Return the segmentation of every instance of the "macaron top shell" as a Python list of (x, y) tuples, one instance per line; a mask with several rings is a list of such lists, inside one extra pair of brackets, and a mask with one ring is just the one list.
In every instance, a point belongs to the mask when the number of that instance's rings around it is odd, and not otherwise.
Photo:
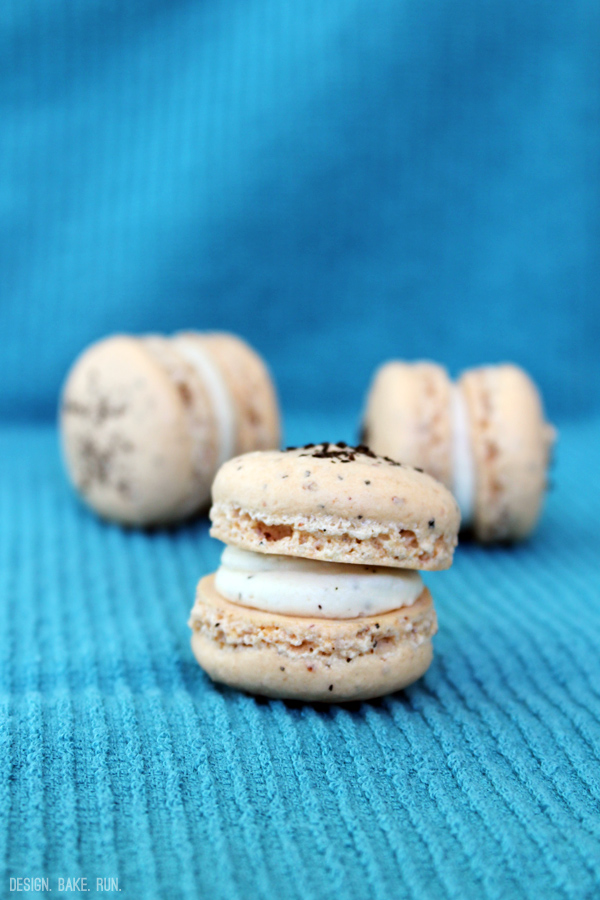
[(325, 443), (281, 451), (254, 452), (231, 460), (221, 467), (213, 484), (212, 535), (226, 542), (254, 551), (334, 561), (422, 569), (443, 569), (451, 564), (460, 518), (457, 504), (448, 490), (434, 479), (420, 471), (375, 454), (367, 448)]

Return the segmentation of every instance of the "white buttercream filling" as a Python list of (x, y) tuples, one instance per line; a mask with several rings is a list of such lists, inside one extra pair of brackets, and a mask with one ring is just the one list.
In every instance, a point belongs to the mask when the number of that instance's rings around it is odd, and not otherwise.
[(467, 403), (460, 385), (452, 385), (451, 396), (452, 438), (452, 491), (460, 509), (461, 515), (461, 526), (463, 527), (471, 523), (474, 511), (475, 487), (475, 470), (472, 449)]
[(215, 585), (218, 592), (228, 600), (241, 605), (279, 614), (311, 617), (344, 619), (376, 615), (414, 604), (424, 588), (419, 572), (382, 567), (324, 562), (292, 557), (257, 553), (227, 546), (223, 553), (220, 567), (216, 573)]
[(235, 407), (226, 383), (217, 366), (209, 354), (194, 342), (182, 335), (178, 335), (173, 338), (175, 348), (197, 372), (202, 380), (209, 395), (211, 405), (217, 422), (219, 454), (218, 459), (218, 467), (229, 459), (235, 454), (236, 425)]

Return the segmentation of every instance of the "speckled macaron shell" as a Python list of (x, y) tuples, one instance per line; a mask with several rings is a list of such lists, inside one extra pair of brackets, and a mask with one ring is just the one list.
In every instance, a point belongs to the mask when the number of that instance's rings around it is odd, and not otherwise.
[(415, 466), (420, 466), (450, 489), (452, 481), (452, 461), (451, 382), (446, 371), (442, 366), (429, 362), (408, 363), (393, 361), (383, 365), (375, 374), (368, 396), (363, 421), (361, 440), (379, 454)]
[[(60, 414), (63, 452), (68, 474), (83, 498), (102, 516), (132, 525), (174, 521), (185, 516), (200, 502), (206, 501), (208, 490), (202, 486), (198, 460), (194, 458), (191, 422), (195, 408), (209, 410), (209, 403), (202, 395), (202, 386), (185, 365), (177, 375), (177, 364), (169, 374), (168, 351), (159, 338), (145, 341), (124, 336), (115, 336), (94, 344), (81, 355), (72, 368), (64, 387)], [(194, 425), (204, 433), (208, 465), (213, 464), (213, 425), (209, 412)]]
[(414, 605), (377, 616), (346, 620), (315, 619), (278, 615), (235, 605), (219, 595), (214, 586), (214, 574), (200, 580), (189, 624), (193, 631), (192, 648), (199, 663), (214, 681), (259, 695), (313, 702), (339, 702), (369, 699), (402, 689), (422, 676), (432, 660), (432, 637), (437, 630), (437, 622), (430, 595), (426, 587)]
[(375, 455), (367, 448), (349, 448), (345, 445), (319, 444), (290, 450), (253, 453), (231, 460), (220, 468), (213, 485), (213, 503), (210, 514), (213, 524), (210, 534), (226, 543), (253, 551), (296, 556), (329, 561), (431, 570), (444, 569), (451, 565), (460, 519), (457, 504), (449, 491), (432, 477), (412, 468)]
[(546, 480), (551, 448), (555, 438), (555, 431), (545, 420), (541, 399), (535, 385), (526, 373), (517, 366), (506, 364), (469, 370), (462, 375), (458, 382), (465, 396), (468, 408), (476, 473), (475, 511), (473, 525), (475, 536), (482, 541), (513, 540), (523, 538), (530, 534), (538, 521), (546, 488)]
[(235, 406), (236, 430), (235, 454), (239, 455), (254, 450), (278, 448), (280, 440), (280, 417), (277, 398), (271, 376), (261, 357), (244, 341), (232, 334), (221, 332), (184, 333), (186, 338), (197, 343), (213, 360), (225, 381)]

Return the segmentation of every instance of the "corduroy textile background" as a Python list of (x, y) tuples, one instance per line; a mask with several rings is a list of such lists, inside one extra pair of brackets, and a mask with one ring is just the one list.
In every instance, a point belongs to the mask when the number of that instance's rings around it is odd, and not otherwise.
[[(100, 523), (74, 501), (60, 470), (53, 431), (47, 427), (4, 429), (0, 446), (1, 497), (0, 516), (0, 662), (3, 727), (0, 748), (0, 858), (10, 861), (0, 895), (8, 896), (8, 877), (46, 874), (57, 897), (58, 877), (117, 877), (124, 898), (251, 898), (321, 900), (334, 896), (364, 900), (523, 898), (596, 900), (600, 881), (600, 721), (599, 484), (588, 477), (600, 436), (600, 420), (565, 428), (553, 491), (542, 526), (531, 543), (508, 549), (460, 546), (452, 570), (427, 576), (441, 620), (433, 666), (422, 681), (399, 695), (346, 708), (326, 708), (262, 701), (212, 685), (193, 660), (186, 621), (198, 577), (216, 566), (219, 544), (208, 536), (205, 520), (172, 532), (139, 533)], [(293, 441), (330, 430), (328, 417), (289, 421)], [(335, 434), (350, 437), (350, 429), (338, 419)]]
[[(94, 898), (97, 878), (117, 878), (124, 899), (421, 900), (596, 900), (600, 895), (600, 486), (596, 477), (600, 436), (600, 53), (600, 4), (591, 0), (113, 0), (4, 0), (0, 13), (0, 897), (12, 895), (10, 878), (47, 877), (57, 899), (60, 879), (87, 877)], [(173, 531), (129, 532), (101, 522), (77, 503), (62, 475), (53, 420), (61, 381), (71, 360), (88, 342), (115, 331), (168, 331), (187, 327), (228, 329), (241, 333), (269, 359), (284, 403), (287, 441), (354, 440), (364, 392), (374, 366), (390, 356), (435, 358), (456, 369), (507, 358), (526, 366), (540, 383), (551, 418), (561, 429), (555, 484), (540, 528), (531, 541), (512, 549), (460, 545), (452, 570), (428, 577), (440, 618), (435, 661), (424, 679), (401, 695), (342, 709), (261, 701), (211, 685), (192, 658), (186, 621), (198, 578), (216, 566), (219, 550), (203, 519)]]

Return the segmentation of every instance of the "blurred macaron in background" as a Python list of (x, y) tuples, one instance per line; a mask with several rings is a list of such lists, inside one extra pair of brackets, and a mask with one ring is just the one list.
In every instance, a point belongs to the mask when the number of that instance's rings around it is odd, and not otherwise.
[(142, 526), (171, 524), (207, 509), (213, 477), (220, 465), (233, 456), (254, 450), (273, 449), (279, 445), (280, 423), (275, 390), (264, 362), (245, 342), (232, 334), (183, 332), (168, 338), (157, 335), (141, 337), (115, 336), (96, 343), (77, 358), (63, 388), (60, 409), (60, 423), (64, 460), (70, 479), (85, 501), (103, 516), (126, 524)]
[(461, 529), (472, 531), (481, 542), (522, 539), (530, 535), (538, 522), (546, 489), (552, 448), (556, 439), (556, 431), (545, 419), (541, 397), (531, 378), (520, 368), (511, 364), (480, 367), (468, 370), (454, 383), (442, 366), (425, 362), (410, 364), (398, 360), (382, 365), (374, 375), (363, 417), (361, 439), (379, 453), (421, 467), (452, 490), (461, 510)]

